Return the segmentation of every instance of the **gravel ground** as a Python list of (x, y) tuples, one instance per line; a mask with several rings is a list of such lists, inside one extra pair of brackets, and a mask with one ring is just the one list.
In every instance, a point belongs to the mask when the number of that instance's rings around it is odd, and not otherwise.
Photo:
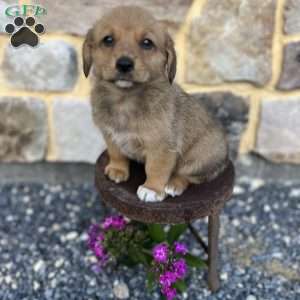
[[(132, 270), (122, 268), (116, 271), (109, 268), (97, 275), (90, 269), (94, 259), (85, 246), (87, 228), (91, 222), (101, 219), (103, 211), (96, 193), (91, 185), (62, 185), (18, 184), (18, 185), (0, 185), (0, 300), (7, 300), (44, 300), (133, 299), (149, 300), (159, 299), (159, 293), (147, 294), (145, 287), (143, 270), (139, 268)], [(269, 183), (244, 177), (238, 181), (235, 188), (233, 200), (228, 204), (222, 217), (222, 224), (220, 248), (221, 252), (221, 271), (222, 289), (216, 294), (212, 295), (207, 289), (205, 281), (206, 271), (190, 272), (188, 293), (183, 295), (182, 299), (201, 299), (280, 300), (285, 299), (300, 300), (300, 183)], [(204, 255), (188, 234), (185, 238), (194, 254)], [(206, 220), (194, 223), (202, 231), (206, 230)]]

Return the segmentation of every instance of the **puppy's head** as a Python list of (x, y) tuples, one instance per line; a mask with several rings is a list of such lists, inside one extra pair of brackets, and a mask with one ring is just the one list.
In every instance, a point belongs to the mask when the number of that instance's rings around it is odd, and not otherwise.
[(109, 82), (120, 88), (132, 88), (138, 85), (158, 79), (165, 79), (172, 83), (176, 73), (176, 55), (173, 41), (162, 24), (154, 19), (147, 11), (141, 8), (132, 6), (122, 6), (114, 9), (95, 24), (93, 28), (89, 30), (83, 45), (83, 62), (84, 74), (87, 77), (93, 64), (94, 71), (97, 79)]

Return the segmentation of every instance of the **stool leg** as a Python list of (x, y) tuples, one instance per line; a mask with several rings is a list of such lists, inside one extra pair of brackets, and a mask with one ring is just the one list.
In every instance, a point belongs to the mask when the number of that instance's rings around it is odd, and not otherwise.
[(212, 292), (216, 292), (219, 288), (220, 287), (220, 283), (218, 271), (218, 241), (220, 222), (219, 218), (219, 214), (217, 214), (209, 216), (208, 231), (208, 285), (210, 289)]

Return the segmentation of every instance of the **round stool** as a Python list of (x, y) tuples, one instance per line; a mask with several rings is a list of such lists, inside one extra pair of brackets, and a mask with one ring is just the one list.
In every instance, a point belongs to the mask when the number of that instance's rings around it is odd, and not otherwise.
[[(130, 177), (128, 181), (123, 183), (117, 184), (109, 180), (104, 174), (104, 169), (108, 162), (108, 156), (105, 151), (97, 161), (96, 166), (95, 183), (104, 203), (116, 209), (123, 215), (130, 219), (146, 223), (171, 224), (181, 224), (186, 223), (192, 233), (208, 255), (207, 263), (208, 267), (208, 284), (210, 289), (214, 292), (218, 290), (220, 286), (218, 271), (218, 240), (220, 223), (219, 216), (225, 204), (231, 197), (234, 184), (234, 167), (231, 161), (227, 168), (214, 180), (197, 185), (190, 185), (186, 191), (180, 196), (174, 198), (170, 197), (161, 202), (147, 203), (139, 200), (136, 194), (138, 186), (143, 184), (146, 178), (143, 164), (140, 164), (133, 161), (130, 162)], [(208, 246), (202, 239), (195, 228), (191, 225), (191, 221), (208, 216)]]

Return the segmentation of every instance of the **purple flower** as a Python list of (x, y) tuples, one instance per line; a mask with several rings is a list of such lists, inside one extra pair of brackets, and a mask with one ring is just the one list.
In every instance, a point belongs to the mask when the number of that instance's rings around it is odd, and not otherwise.
[(95, 224), (92, 224), (89, 229), (88, 232), (88, 245), (91, 250), (93, 250), (95, 244), (100, 233), (99, 234), (100, 230), (99, 225)]
[(112, 217), (107, 217), (102, 224), (103, 229), (107, 230), (111, 228), (113, 228), (119, 230), (123, 230), (125, 228), (126, 224), (126, 222), (123, 216), (110, 216)]
[(99, 230), (99, 225), (97, 224), (93, 224), (89, 227), (88, 234), (90, 237), (93, 237), (98, 234)]
[(179, 254), (186, 255), (188, 251), (187, 246), (184, 244), (179, 242), (175, 242), (174, 245), (174, 249), (176, 254)]
[(94, 246), (94, 250), (93, 248), (94, 254), (97, 256), (95, 257), (102, 258), (106, 256), (106, 254), (104, 247), (100, 244), (100, 243), (96, 243)]
[(118, 230), (123, 230), (125, 228), (126, 224), (126, 222), (123, 216), (116, 216), (118, 217), (114, 217), (112, 223), (112, 227)]
[(153, 249), (152, 253), (155, 261), (159, 263), (166, 263), (168, 260), (168, 246), (165, 244), (157, 244)]
[(113, 217), (107, 217), (102, 224), (103, 229), (105, 229), (105, 230), (110, 228), (112, 225), (113, 221)]
[(173, 263), (173, 270), (175, 275), (177, 279), (183, 279), (187, 272), (187, 266), (186, 261), (182, 258)]
[(159, 281), (160, 285), (161, 283), (162, 288), (171, 287), (172, 284), (176, 282), (177, 278), (176, 274), (172, 272), (168, 271), (161, 275), (160, 274)]
[(103, 234), (102, 232), (98, 234), (96, 238), (97, 241), (102, 242), (104, 241), (105, 237), (104, 232)]
[(167, 300), (173, 300), (176, 296), (177, 292), (175, 291), (177, 290), (171, 287), (167, 287), (162, 289), (162, 293), (166, 296)]

